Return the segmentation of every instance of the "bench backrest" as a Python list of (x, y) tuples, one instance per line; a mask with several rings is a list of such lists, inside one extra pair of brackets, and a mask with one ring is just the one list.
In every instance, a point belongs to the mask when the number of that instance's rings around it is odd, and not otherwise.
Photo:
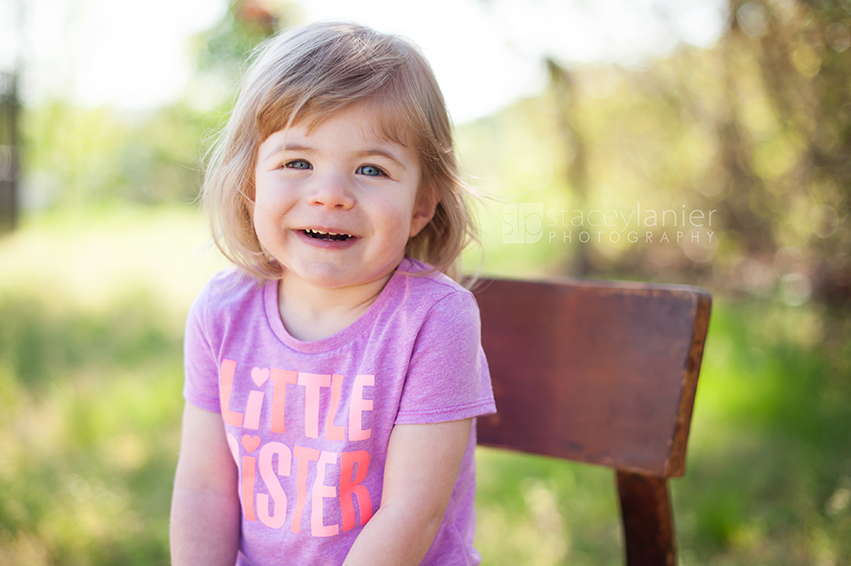
[[(684, 475), (686, 445), (711, 304), (710, 294), (700, 288), (673, 285), (570, 280), (543, 282), (487, 279), (479, 281), (474, 290), (481, 310), (483, 343), (492, 376), (498, 414), (478, 419), (478, 444), (523, 451), (607, 466), (617, 470), (630, 564), (666, 564), (673, 558), (673, 528), (668, 507), (666, 478)], [(663, 530), (671, 531), (663, 559), (641, 562), (632, 558), (644, 544), (636, 536), (668, 537)], [(629, 522), (644, 530), (649, 520), (659, 522), (647, 535), (630, 534)], [(656, 506), (651, 519), (643, 515), (646, 506)]]

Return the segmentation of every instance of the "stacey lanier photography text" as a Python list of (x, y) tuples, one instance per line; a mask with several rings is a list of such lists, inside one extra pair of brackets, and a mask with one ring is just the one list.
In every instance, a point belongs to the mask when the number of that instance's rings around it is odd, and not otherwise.
[(631, 209), (596, 209), (585, 210), (561, 208), (545, 208), (544, 203), (512, 203), (505, 206), (502, 213), (502, 241), (506, 244), (530, 244), (538, 242), (545, 238), (548, 243), (621, 243), (679, 243), (686, 242), (712, 244), (716, 236), (712, 224), (717, 221), (717, 210), (689, 209), (685, 204), (675, 207), (662, 209), (646, 208), (637, 202)]

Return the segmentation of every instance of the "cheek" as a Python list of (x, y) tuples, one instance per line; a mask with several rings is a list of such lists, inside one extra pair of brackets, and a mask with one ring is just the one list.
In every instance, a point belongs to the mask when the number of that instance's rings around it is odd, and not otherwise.
[(280, 213), (287, 210), (292, 204), (292, 196), (293, 192), (287, 189), (286, 185), (282, 183), (279, 179), (266, 179), (262, 176), (259, 176), (254, 190), (254, 206), (258, 215), (263, 210), (273, 213)]
[(272, 232), (272, 223), (263, 212), (260, 210), (254, 213), (252, 223), (254, 232), (260, 240), (265, 245)]
[(248, 205), (255, 233), (260, 237), (269, 236), (273, 235), (280, 229), (283, 217), (289, 208), (282, 200), (279, 193), (273, 191), (257, 190), (254, 202)]
[(365, 220), (371, 224), (374, 235), (380, 236), (378, 242), (382, 249), (391, 250), (406, 245), (409, 236), (410, 218), (406, 215), (410, 212), (401, 203), (387, 201), (375, 203), (371, 211), (366, 213)]

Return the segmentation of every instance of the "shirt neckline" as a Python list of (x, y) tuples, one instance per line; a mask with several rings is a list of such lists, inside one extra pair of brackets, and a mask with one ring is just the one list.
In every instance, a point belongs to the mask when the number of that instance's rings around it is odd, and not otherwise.
[(264, 308), (268, 322), (274, 334), (287, 346), (296, 351), (309, 354), (331, 351), (340, 347), (350, 342), (364, 330), (372, 325), (380, 312), (384, 309), (396, 292), (397, 288), (402, 285), (407, 272), (416, 266), (410, 259), (404, 258), (376, 299), (359, 318), (347, 327), (328, 337), (311, 341), (303, 341), (292, 336), (285, 327), (281, 318), (278, 307), (278, 287), (280, 280), (268, 281), (263, 290)]

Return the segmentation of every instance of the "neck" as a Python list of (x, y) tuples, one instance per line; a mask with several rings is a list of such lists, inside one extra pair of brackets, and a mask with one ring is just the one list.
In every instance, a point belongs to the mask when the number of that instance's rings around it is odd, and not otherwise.
[(332, 288), (323, 288), (310, 285), (296, 278), (287, 278), (286, 273), (278, 285), (278, 298), (279, 310), (283, 323), (290, 335), (300, 340), (307, 341), (317, 340), (328, 337), (348, 327), (362, 315), (377, 298), (391, 277), (392, 273), (369, 284), (352, 287)]

